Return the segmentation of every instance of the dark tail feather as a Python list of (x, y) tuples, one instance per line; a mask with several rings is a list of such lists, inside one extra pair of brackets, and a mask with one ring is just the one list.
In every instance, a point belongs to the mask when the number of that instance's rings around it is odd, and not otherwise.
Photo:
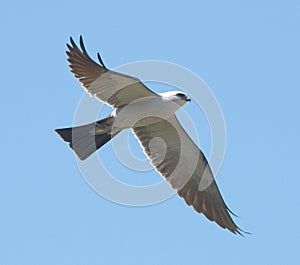
[[(115, 136), (117, 133), (112, 134), (106, 132), (103, 128), (103, 133), (99, 133), (99, 129), (101, 130), (103, 124), (105, 123), (106, 127), (110, 123), (112, 118), (110, 117), (93, 123), (77, 127), (69, 128), (57, 129), (55, 130), (61, 137), (64, 141), (69, 142), (69, 146), (73, 149), (77, 156), (82, 160), (84, 160)], [(95, 132), (97, 128), (97, 133)]]

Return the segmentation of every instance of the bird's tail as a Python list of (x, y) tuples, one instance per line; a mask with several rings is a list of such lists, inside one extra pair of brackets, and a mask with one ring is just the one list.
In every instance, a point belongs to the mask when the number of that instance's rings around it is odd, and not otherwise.
[(55, 130), (60, 136), (64, 141), (68, 142), (70, 147), (73, 149), (76, 154), (81, 160), (85, 160), (87, 158), (98, 149), (114, 137), (119, 131), (115, 132), (114, 130), (112, 133), (112, 126), (114, 121), (114, 117), (110, 116), (106, 118), (96, 122), (81, 126), (59, 129)]

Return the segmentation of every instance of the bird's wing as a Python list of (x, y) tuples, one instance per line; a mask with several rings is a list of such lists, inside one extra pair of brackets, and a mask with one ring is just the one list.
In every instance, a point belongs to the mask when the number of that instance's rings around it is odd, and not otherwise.
[(129, 104), (131, 102), (140, 98), (158, 96), (158, 95), (149, 89), (138, 79), (127, 75), (112, 71), (106, 68), (98, 52), (98, 56), (99, 64), (92, 60), (85, 48), (82, 37), (80, 36), (80, 50), (71, 37), (70, 40), (70, 44), (67, 44), (68, 50), (67, 52), (69, 64), (71, 71), (80, 82), (86, 91), (91, 95), (95, 95), (100, 100), (116, 108)]
[(227, 229), (234, 233), (241, 234), (239, 227), (235, 224), (230, 215), (230, 211), (223, 200), (212, 173), (209, 165), (203, 153), (192, 140), (180, 124), (174, 114), (168, 121), (158, 118), (156, 123), (142, 127), (134, 127), (133, 130), (149, 159), (158, 172), (171, 184), (172, 188), (177, 190), (179, 196), (183, 197), (186, 203), (193, 206), (196, 211), (205, 215), (209, 220), (214, 221), (222, 227)]

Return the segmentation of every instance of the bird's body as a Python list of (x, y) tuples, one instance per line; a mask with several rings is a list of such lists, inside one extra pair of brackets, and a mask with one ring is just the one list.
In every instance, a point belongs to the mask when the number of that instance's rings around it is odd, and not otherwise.
[(233, 221), (230, 215), (230, 211), (224, 202), (218, 188), (209, 165), (203, 153), (183, 129), (176, 117), (175, 112), (187, 102), (192, 100), (187, 94), (179, 91), (173, 91), (157, 94), (146, 87), (139, 79), (112, 71), (106, 68), (99, 54), (98, 55), (100, 65), (94, 62), (89, 56), (84, 46), (82, 38), (80, 38), (80, 50), (71, 37), (71, 45), (68, 44), (69, 51), (67, 53), (70, 64), (71, 70), (79, 80), (86, 91), (91, 95), (95, 95), (99, 100), (103, 101), (114, 108), (113, 112), (108, 117), (93, 123), (71, 128), (59, 129), (55, 130), (70, 146), (82, 161), (87, 158), (94, 152), (123, 130), (131, 128), (147, 156), (155, 168), (171, 185), (185, 201), (188, 205), (192, 205), (197, 212), (202, 213), (210, 220), (215, 221), (222, 227), (227, 229), (234, 233), (241, 234), (240, 230)]
[(119, 130), (131, 128), (135, 126), (145, 126), (157, 122), (157, 117), (164, 119), (168, 119), (170, 117), (182, 106), (191, 99), (187, 96), (184, 98), (176, 96), (178, 93), (183, 94), (182, 92), (176, 91), (170, 91), (172, 92), (161, 93), (156, 96), (151, 96), (138, 99), (125, 106), (117, 108), (113, 111), (111, 115), (115, 118), (113, 126), (116, 130)]

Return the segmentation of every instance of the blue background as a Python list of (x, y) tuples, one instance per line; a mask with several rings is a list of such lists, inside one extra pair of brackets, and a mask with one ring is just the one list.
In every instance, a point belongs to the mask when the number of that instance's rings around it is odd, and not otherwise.
[[(300, 16), (300, 1), (204, 1), (177, 2), (169, 1), (153, 1), (146, 3), (139, 1), (68, 1), (46, 2), (28, 0), (2, 3), (0, 19), (1, 37), (0, 61), (1, 73), (1, 140), (0, 216), (0, 264), (187, 264), (296, 264), (299, 260), (300, 231), (299, 226), (299, 142), (300, 128), (299, 124)], [(227, 130), (227, 148), (224, 162), (217, 179), (222, 194), (230, 208), (241, 217), (234, 220), (243, 228), (254, 233), (244, 238), (231, 234), (197, 214), (177, 196), (154, 206), (137, 208), (118, 205), (103, 198), (93, 191), (81, 176), (71, 151), (54, 132), (54, 128), (71, 125), (77, 105), (84, 92), (77, 81), (69, 72), (65, 53), (66, 43), (71, 35), (77, 40), (80, 34), (84, 36), (87, 48), (93, 57), (99, 50), (107, 65), (112, 68), (132, 61), (153, 59), (169, 61), (186, 67), (201, 77), (209, 85), (219, 102), (224, 114)], [(120, 180), (142, 184), (143, 176), (159, 182), (160, 178), (154, 170), (143, 174), (131, 171), (114, 160), (111, 168)], [(202, 117), (197, 128), (202, 149), (208, 155), (210, 148), (209, 129), (201, 127)], [(113, 155), (110, 143), (97, 153), (109, 162)], [(193, 102), (183, 108), (196, 120), (199, 110)], [(134, 151), (141, 155), (138, 145), (132, 144)]]

